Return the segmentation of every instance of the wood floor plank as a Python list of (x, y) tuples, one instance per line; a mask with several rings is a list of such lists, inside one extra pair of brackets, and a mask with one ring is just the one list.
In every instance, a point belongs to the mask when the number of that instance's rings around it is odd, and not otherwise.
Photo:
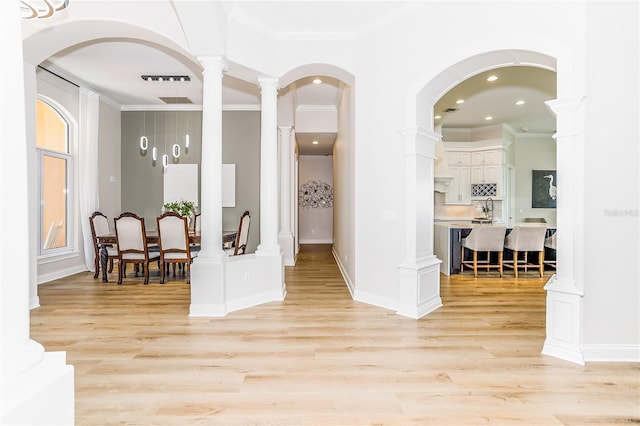
[(75, 366), (77, 425), (545, 425), (640, 424), (640, 365), (632, 363), (591, 363), (583, 367), (540, 354), (545, 336), (545, 294), (543, 287), (549, 277), (500, 277), (441, 276), (441, 295), (445, 306), (419, 320), (407, 319), (389, 311), (352, 300), (328, 246), (303, 246), (296, 267), (286, 267), (287, 298), (282, 302), (274, 302), (213, 319), (189, 317), (190, 289), (178, 276), (162, 285), (153, 282), (146, 286), (131, 276), (122, 286), (93, 279), (88, 272), (38, 286), (41, 307), (31, 311), (31, 336), (49, 351), (65, 350), (68, 362)]

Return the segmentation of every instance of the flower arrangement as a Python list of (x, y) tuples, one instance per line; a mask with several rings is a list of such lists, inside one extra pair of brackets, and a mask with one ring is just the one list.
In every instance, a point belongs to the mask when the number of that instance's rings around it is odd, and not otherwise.
[(164, 204), (162, 208), (163, 212), (171, 211), (179, 214), (184, 217), (191, 217), (195, 212), (196, 206), (194, 202), (183, 200), (178, 201), (170, 202)]

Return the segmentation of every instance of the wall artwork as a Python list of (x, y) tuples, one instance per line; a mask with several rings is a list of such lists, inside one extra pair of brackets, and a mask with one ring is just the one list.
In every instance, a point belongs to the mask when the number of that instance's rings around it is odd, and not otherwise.
[(300, 186), (299, 194), (299, 206), (303, 208), (324, 208), (333, 207), (333, 194), (331, 185), (321, 181), (310, 181)]
[(557, 189), (556, 186), (557, 183), (555, 170), (532, 170), (532, 208), (556, 208)]

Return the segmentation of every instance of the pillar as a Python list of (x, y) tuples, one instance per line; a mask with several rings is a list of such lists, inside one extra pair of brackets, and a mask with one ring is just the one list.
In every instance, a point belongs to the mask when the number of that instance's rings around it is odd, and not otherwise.
[[(0, 214), (0, 247), (3, 254), (0, 258), (0, 424), (74, 424), (74, 366), (66, 365), (66, 352), (45, 352), (43, 346), (30, 338), (30, 239), (26, 237), (31, 234), (27, 214), (13, 214), (7, 209), (1, 209)], [(0, 68), (0, 140), (12, 142), (11, 155), (0, 156), (0, 193), (4, 199), (10, 200), (16, 211), (29, 212), (29, 199), (31, 192), (28, 183), (28, 165), (25, 102), (34, 103), (35, 89), (25, 97), (20, 10), (18, 0), (0, 2), (0, 26), (3, 30), (0, 45), (3, 56)], [(29, 82), (35, 85), (35, 78)]]
[(224, 262), (225, 254), (222, 248), (222, 81), (225, 64), (223, 57), (213, 56), (197, 58), (203, 67), (202, 149), (201, 168), (201, 217), (201, 251), (191, 267), (191, 295), (190, 316), (225, 316), (227, 312), (224, 272)]
[(441, 262), (433, 253), (434, 228), (434, 177), (435, 145), (441, 136), (420, 126), (400, 131), (405, 141), (405, 185), (406, 189), (404, 261), (398, 266), (400, 274), (400, 284), (398, 314), (416, 319), (425, 315), (441, 306), (439, 266)]
[(557, 226), (558, 230), (556, 272), (544, 287), (547, 292), (546, 323), (546, 337), (542, 353), (579, 364), (585, 363), (581, 346), (582, 342), (581, 321), (582, 314), (583, 290), (580, 285), (581, 279), (584, 243), (583, 239), (584, 217), (582, 210), (584, 204), (584, 151), (583, 136), (579, 135), (578, 129), (583, 128), (584, 110), (584, 98), (548, 101), (547, 105), (556, 115), (558, 132), (554, 135), (556, 141), (557, 169), (562, 171), (562, 175), (558, 182), (557, 217)]
[(283, 250), (284, 263), (287, 267), (295, 265), (295, 255), (294, 238), (292, 230), (292, 215), (293, 209), (297, 204), (292, 196), (293, 192), (293, 187), (296, 183), (293, 180), (293, 158), (295, 154), (292, 141), (293, 135), (292, 126), (279, 126), (280, 142), (280, 218), (279, 244)]

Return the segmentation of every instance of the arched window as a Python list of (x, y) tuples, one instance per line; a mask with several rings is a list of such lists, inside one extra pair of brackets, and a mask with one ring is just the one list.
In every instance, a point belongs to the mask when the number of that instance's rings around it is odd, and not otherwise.
[(56, 109), (38, 98), (36, 108), (36, 145), (38, 160), (38, 189), (40, 201), (40, 211), (39, 254), (51, 254), (70, 248), (70, 227), (72, 210), (71, 206), (72, 160), (70, 150), (69, 123)]

